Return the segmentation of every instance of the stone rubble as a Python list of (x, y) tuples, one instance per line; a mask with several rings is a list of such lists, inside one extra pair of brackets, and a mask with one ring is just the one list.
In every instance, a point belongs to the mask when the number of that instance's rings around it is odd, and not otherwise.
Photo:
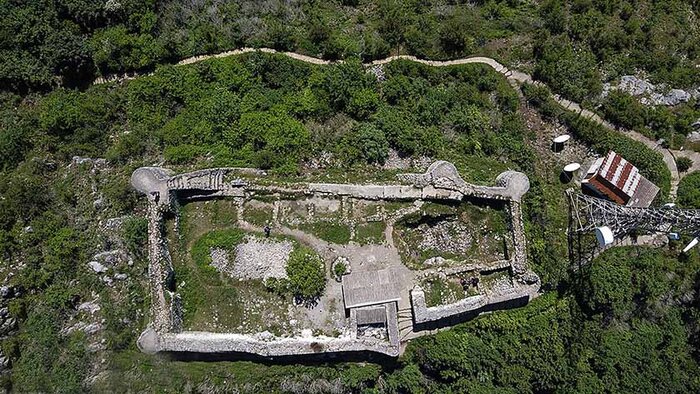
[(86, 312), (92, 315), (101, 310), (101, 308), (97, 302), (95, 301), (89, 301), (91, 302), (86, 302), (82, 303), (78, 306), (77, 310), (82, 312)]
[(292, 244), (289, 240), (282, 241), (278, 241), (271, 239), (263, 239), (257, 236), (248, 235), (244, 242), (238, 245), (235, 250), (235, 258), (232, 270), (230, 272), (233, 277), (241, 279), (260, 279), (277, 278), (279, 279), (287, 277), (286, 266), (293, 248)]
[(107, 272), (108, 268), (96, 261), (90, 261), (89, 263), (88, 261), (88, 265), (94, 272), (98, 273), (102, 273)]

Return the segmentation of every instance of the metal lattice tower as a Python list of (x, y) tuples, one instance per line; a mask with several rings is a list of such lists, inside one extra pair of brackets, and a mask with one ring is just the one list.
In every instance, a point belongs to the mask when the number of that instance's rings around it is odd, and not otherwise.
[(692, 209), (664, 208), (645, 208), (624, 206), (602, 199), (577, 193), (572, 188), (566, 191), (568, 197), (571, 211), (570, 231), (577, 232), (589, 232), (598, 227), (606, 226), (611, 229), (616, 238), (624, 236), (635, 230), (652, 233), (657, 232), (674, 232), (696, 236), (700, 235), (700, 210)]

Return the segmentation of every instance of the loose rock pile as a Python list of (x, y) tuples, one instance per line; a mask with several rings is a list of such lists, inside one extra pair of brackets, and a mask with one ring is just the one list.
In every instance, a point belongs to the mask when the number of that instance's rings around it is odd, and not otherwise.
[(235, 260), (232, 268), (230, 272), (235, 277), (241, 279), (254, 279), (287, 278), (286, 269), (287, 262), (293, 249), (293, 244), (289, 241), (279, 241), (268, 239), (262, 239), (255, 236), (248, 236), (245, 241), (237, 246), (235, 252)]
[(469, 249), (474, 242), (473, 235), (468, 227), (462, 223), (455, 221), (444, 220), (433, 226), (426, 224), (419, 225), (416, 231), (423, 235), (419, 245), (419, 250), (437, 250), (452, 254), (460, 254)]

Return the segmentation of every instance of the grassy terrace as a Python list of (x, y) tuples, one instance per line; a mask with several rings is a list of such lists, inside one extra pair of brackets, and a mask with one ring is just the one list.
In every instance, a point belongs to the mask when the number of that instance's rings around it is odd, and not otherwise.
[[(210, 265), (209, 249), (216, 246), (231, 252), (247, 233), (231, 227), (207, 232), (192, 242), (184, 241), (194, 237), (189, 234), (179, 240), (172, 221), (167, 224), (167, 233), (176, 276), (178, 293), (182, 296), (183, 314), (183, 325), (186, 330), (253, 333), (267, 330), (278, 335), (288, 331), (287, 307), (291, 302), (290, 298), (270, 292), (261, 280), (237, 280), (219, 272)], [(183, 215), (186, 223), (191, 223), (194, 218)]]

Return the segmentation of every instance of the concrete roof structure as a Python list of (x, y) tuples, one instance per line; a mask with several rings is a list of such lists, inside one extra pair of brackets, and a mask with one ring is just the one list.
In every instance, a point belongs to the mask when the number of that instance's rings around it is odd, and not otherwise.
[(370, 307), (358, 308), (356, 312), (356, 322), (358, 326), (369, 325), (385, 325), (387, 320), (386, 316), (387, 312), (385, 307), (382, 305), (378, 306), (374, 306)]
[(345, 307), (347, 309), (371, 305), (381, 304), (400, 300), (400, 294), (399, 283), (395, 280), (396, 276), (393, 269), (389, 268), (375, 271), (366, 271), (356, 272), (343, 276), (342, 281), (342, 288)]

